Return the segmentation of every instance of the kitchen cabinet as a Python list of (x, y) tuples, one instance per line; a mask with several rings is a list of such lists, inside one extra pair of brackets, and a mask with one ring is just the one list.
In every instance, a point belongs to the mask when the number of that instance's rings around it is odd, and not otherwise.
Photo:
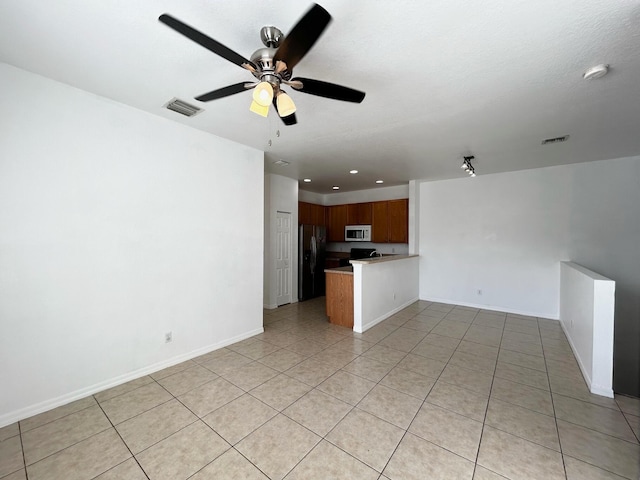
[(387, 202), (388, 206), (388, 243), (408, 243), (408, 199), (400, 199), (398, 200), (391, 200)]
[[(372, 243), (408, 243), (408, 199), (393, 200), (330, 206), (324, 208), (323, 212), (316, 211), (316, 215), (326, 215), (327, 235), (327, 242), (344, 242), (344, 231), (346, 225), (372, 225)], [(299, 212), (303, 212), (303, 208), (308, 208), (308, 215), (312, 216), (313, 207), (322, 207), (318, 205), (306, 204), (311, 207), (299, 206)], [(313, 221), (304, 222), (300, 223), (324, 224)]]
[(327, 238), (327, 242), (344, 242), (344, 237), (345, 227), (347, 224), (347, 205), (336, 205), (334, 206), (327, 207), (327, 223), (328, 227)]
[(326, 271), (326, 314), (330, 323), (342, 326), (349, 328), (353, 328), (354, 320), (354, 278), (352, 272), (333, 270)]
[(377, 202), (373, 202), (372, 209), (372, 242), (377, 243), (408, 243), (408, 199), (400, 199)]
[(366, 203), (347, 204), (347, 225), (371, 225), (372, 221), (372, 205), (371, 201)]
[(387, 243), (388, 241), (388, 201), (380, 201), (378, 202), (373, 202), (372, 207), (372, 243)]
[(313, 204), (305, 202), (298, 202), (298, 224), (321, 225), (327, 225), (325, 214), (326, 207), (321, 205)]

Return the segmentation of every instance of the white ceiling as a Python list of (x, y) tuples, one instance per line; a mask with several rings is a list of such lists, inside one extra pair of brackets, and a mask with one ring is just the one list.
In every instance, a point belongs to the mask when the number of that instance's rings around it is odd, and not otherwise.
[[(459, 167), (463, 155), (474, 154), (477, 175), (640, 154), (640, 0), (438, 0), (426, 1), (320, 0), (334, 19), (312, 50), (295, 68), (294, 76), (314, 78), (353, 87), (368, 93), (362, 104), (352, 104), (289, 91), (298, 108), (298, 125), (285, 127), (273, 113), (266, 119), (249, 112), (250, 92), (206, 103), (196, 102), (192, 97), (223, 86), (254, 79), (248, 72), (217, 56), (157, 21), (159, 14), (169, 13), (246, 57), (262, 46), (258, 34), (263, 25), (275, 25), (286, 34), (312, 3), (289, 0), (101, 0), (1, 0), (0, 5), (0, 60), (24, 69), (125, 104), (265, 151), (265, 170), (301, 180), (306, 176), (314, 179), (302, 189), (329, 194), (333, 184), (345, 191), (375, 188), (374, 180), (383, 178), (385, 186), (403, 184), (412, 179), (437, 179), (466, 177)], [(189, 119), (161, 107), (174, 96), (205, 108), (205, 112)], [(584, 81), (581, 76), (587, 68), (604, 62), (611, 65), (611, 73), (600, 80)], [(542, 146), (542, 139), (570, 134), (568, 143)], [(271, 164), (280, 158), (291, 163), (284, 168)], [(359, 169), (359, 175), (349, 175), (349, 169)]]

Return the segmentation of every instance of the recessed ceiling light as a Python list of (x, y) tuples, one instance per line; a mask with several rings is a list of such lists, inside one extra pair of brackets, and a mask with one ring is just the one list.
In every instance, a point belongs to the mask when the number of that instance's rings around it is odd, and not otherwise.
[(287, 166), (291, 163), (286, 161), (285, 161), (281, 159), (280, 160), (274, 161), (273, 164), (279, 166)]
[(374, 183), (378, 184), (382, 184), (385, 182), (382, 180), (376, 180), (376, 182)]
[(357, 174), (358, 172), (358, 170), (353, 169), (355, 170), (350, 170), (350, 172), (348, 173), (353, 174)]
[(333, 186), (332, 189), (335, 190), (339, 190), (340, 187), (338, 186)]
[(583, 75), (584, 80), (591, 80), (603, 77), (607, 74), (609, 69), (609, 65), (605, 64), (601, 64), (588, 69)]
[(311, 181), (311, 179), (310, 178), (306, 178), (302, 180), (306, 183), (310, 183)]

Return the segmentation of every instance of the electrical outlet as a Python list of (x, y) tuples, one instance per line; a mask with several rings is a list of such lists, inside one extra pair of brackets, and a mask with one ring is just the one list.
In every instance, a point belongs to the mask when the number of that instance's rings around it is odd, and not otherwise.
[(392, 247), (392, 253), (395, 253), (395, 249), (396, 248)]
[(481, 296), (482, 294), (482, 290), (480, 289), (477, 290), (477, 295)]
[(168, 343), (172, 342), (172, 332), (170, 331), (166, 333), (165, 334), (165, 343)]

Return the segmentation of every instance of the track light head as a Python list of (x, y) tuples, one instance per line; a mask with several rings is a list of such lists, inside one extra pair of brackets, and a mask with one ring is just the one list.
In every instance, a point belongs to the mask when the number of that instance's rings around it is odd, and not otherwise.
[(466, 173), (468, 173), (471, 177), (475, 177), (476, 176), (475, 171), (470, 161), (476, 158), (472, 155), (468, 156), (464, 156), (463, 158), (463, 162), (460, 169), (464, 169)]

